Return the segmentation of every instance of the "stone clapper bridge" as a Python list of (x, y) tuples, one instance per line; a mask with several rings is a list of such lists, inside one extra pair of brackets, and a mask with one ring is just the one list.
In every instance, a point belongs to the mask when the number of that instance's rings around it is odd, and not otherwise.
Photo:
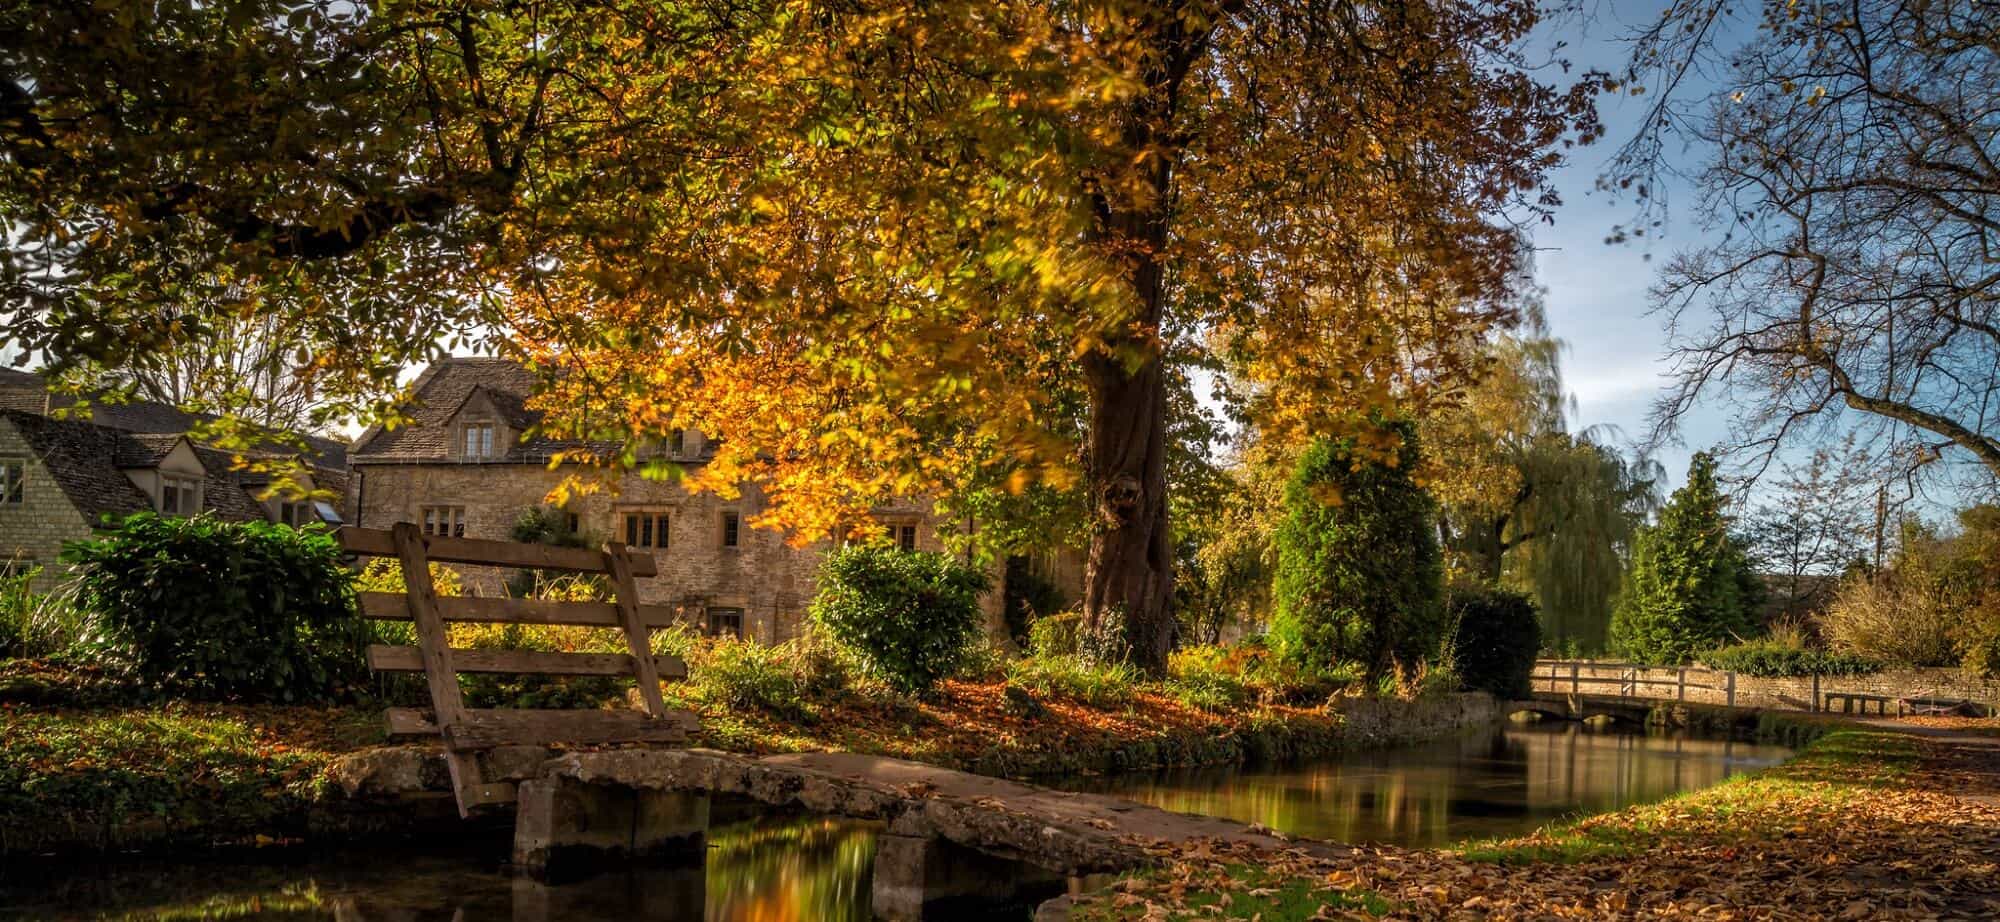
[[(671, 608), (638, 604), (635, 579), (654, 574), (653, 560), (614, 544), (598, 551), (422, 534), (411, 522), (388, 530), (342, 529), (339, 540), (350, 554), (398, 558), (407, 592), (362, 594), (363, 617), (413, 623), (416, 646), (370, 646), (367, 660), (375, 671), (424, 672), (433, 703), (429, 711), (392, 707), (387, 716), (392, 736), (440, 738), (460, 816), (513, 812), (515, 870), (535, 878), (566, 877), (616, 861), (701, 854), (712, 797), (880, 822), (872, 898), (877, 915), (894, 919), (919, 917), (926, 902), (950, 898), (1004, 899), (1088, 875), (1142, 867), (1148, 843), (1217, 839), (1338, 855), (1343, 846), (1293, 839), (1224, 819), (1171, 812), (1108, 796), (1066, 792), (896, 759), (843, 753), (807, 753), (756, 757), (680, 747), (696, 724), (693, 714), (665, 708), (659, 680), (686, 676), (685, 663), (649, 652), (650, 631), (676, 622)], [(459, 672), (634, 676), (644, 711), (561, 711), (465, 708), (456, 678)], [(615, 600), (590, 603), (438, 597), (428, 573), (432, 562), (608, 574)], [(445, 638), (448, 622), (558, 624), (616, 628), (626, 633), (628, 655), (452, 649)], [(334, 770), (347, 793), (412, 794), (425, 787), (413, 762), (391, 758), (352, 758)], [(553, 753), (552, 744), (649, 744), (645, 747)]]

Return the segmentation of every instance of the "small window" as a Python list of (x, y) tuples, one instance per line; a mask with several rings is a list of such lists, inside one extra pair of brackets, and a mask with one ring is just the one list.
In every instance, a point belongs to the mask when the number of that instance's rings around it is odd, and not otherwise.
[(740, 532), (740, 518), (738, 513), (734, 511), (724, 511), (721, 515), (721, 546), (725, 548), (734, 548), (739, 546)]
[(707, 631), (710, 636), (717, 637), (726, 635), (741, 639), (743, 635), (743, 610), (739, 608), (722, 608), (712, 607), (707, 610)]
[(916, 551), (917, 526), (913, 524), (906, 524), (894, 527), (898, 547), (904, 551)]
[(199, 482), (189, 478), (162, 475), (160, 510), (163, 514), (184, 515), (193, 515), (199, 511)]
[(577, 513), (567, 513), (565, 521), (567, 530), (571, 535), (577, 535), (581, 533), (580, 518)]
[(25, 458), (0, 458), (0, 505), (20, 505), (24, 503), (24, 485), (26, 469)]
[(680, 456), (684, 454), (686, 445), (685, 430), (675, 429), (670, 433), (669, 441), (670, 453), (675, 456)]
[(319, 521), (319, 517), (313, 503), (305, 502), (280, 502), (278, 509), (278, 520), (282, 524), (296, 528), (302, 527)]
[(462, 456), (468, 459), (484, 459), (496, 457), (496, 426), (491, 422), (467, 423), (462, 430)]
[(458, 537), (465, 537), (465, 511), (463, 506), (425, 506), (422, 510), (422, 531), (424, 535)]
[(624, 513), (625, 544), (630, 547), (664, 549), (669, 546), (669, 515), (663, 512), (647, 511), (635, 511)]

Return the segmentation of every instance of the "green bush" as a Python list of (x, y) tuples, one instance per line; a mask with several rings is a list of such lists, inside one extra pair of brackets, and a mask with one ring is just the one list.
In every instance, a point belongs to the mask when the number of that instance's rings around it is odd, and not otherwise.
[(1495, 587), (1456, 586), (1449, 594), (1447, 608), (1456, 625), (1452, 639), (1452, 660), (1464, 689), (1485, 691), (1504, 699), (1525, 697), (1530, 689), (1530, 677), (1542, 641), (1536, 603), (1525, 594)]
[(690, 680), (703, 701), (731, 709), (759, 709), (779, 715), (795, 715), (801, 712), (804, 695), (802, 676), (789, 645), (770, 645), (723, 636), (714, 640), (690, 670)]
[(1028, 649), (1033, 656), (1061, 656), (1078, 654), (1080, 650), (1081, 614), (1074, 612), (1044, 616), (1034, 620), (1029, 629)]
[(873, 544), (841, 548), (828, 555), (820, 570), (820, 590), (812, 605), (811, 616), (833, 641), (851, 653), (863, 670), (907, 694), (923, 694), (957, 671), (978, 636), (982, 620), (978, 596), (989, 588), (985, 573), (940, 553), (902, 551), (885, 545)]
[(1712, 650), (1701, 655), (1700, 662), (1711, 668), (1759, 677), (1834, 676), (1850, 676), (1867, 675), (1880, 671), (1884, 665), (1878, 661), (1848, 653), (1812, 650), (1766, 640), (1756, 640)]
[(352, 580), (337, 542), (324, 527), (295, 528), (259, 522), (230, 524), (204, 515), (188, 518), (138, 514), (99, 537), (66, 545), (64, 560), (79, 566), (77, 603), (91, 618), (90, 655), (102, 665), (126, 671), (143, 688), (188, 697), (289, 701), (326, 700), (344, 695), (361, 674), (360, 646), (365, 633), (356, 615)]
[(1228, 649), (1213, 644), (1182, 648), (1169, 655), (1167, 692), (1187, 706), (1210, 711), (1219, 711), (1241, 706), (1252, 699), (1253, 693), (1244, 676), (1242, 666), (1246, 661)]
[(1413, 428), (1398, 424), (1403, 443), (1391, 464), (1360, 455), (1350, 440), (1322, 440), (1306, 452), (1286, 490), (1287, 517), (1277, 531), (1276, 611), (1270, 631), (1271, 645), (1280, 658), (1305, 668), (1330, 669), (1341, 663), (1356, 663), (1372, 678), (1385, 674), (1399, 661), (1407, 668), (1436, 652), (1441, 636), (1441, 558), (1436, 538), (1434, 501), (1411, 479), (1418, 460)]
[(1706, 454), (1694, 455), (1687, 484), (1673, 493), (1655, 525), (1641, 530), (1635, 540), (1630, 568), (1613, 617), (1612, 636), (1614, 649), (1639, 663), (1678, 664), (1689, 662), (1699, 652), (1752, 632), (1757, 600), (1749, 561), (1739, 541), (1729, 534), (1725, 499), (1716, 480), (1714, 461)]
[(1066, 700), (1099, 709), (1123, 706), (1134, 699), (1143, 676), (1135, 668), (1124, 662), (1103, 663), (1093, 662), (1077, 654), (1042, 657), (1034, 656), (1018, 659), (1007, 665), (1007, 684), (1028, 690), (1040, 697)]

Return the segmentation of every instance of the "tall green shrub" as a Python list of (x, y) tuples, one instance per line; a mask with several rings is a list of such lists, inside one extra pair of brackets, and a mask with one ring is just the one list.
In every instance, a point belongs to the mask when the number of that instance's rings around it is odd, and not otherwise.
[(919, 694), (929, 691), (939, 680), (954, 673), (972, 649), (981, 627), (979, 596), (990, 587), (984, 572), (940, 553), (902, 551), (882, 544), (842, 547), (828, 556), (820, 568), (819, 590), (810, 614), (834, 641), (851, 652), (864, 670), (906, 693)]
[(1716, 483), (1714, 461), (1703, 452), (1694, 456), (1686, 485), (1673, 493), (1655, 525), (1641, 530), (1635, 541), (1632, 561), (1613, 620), (1613, 644), (1626, 657), (1645, 663), (1679, 664), (1755, 631), (1754, 594), (1750, 562), (1741, 544), (1730, 535), (1724, 497)]
[(1277, 533), (1276, 608), (1270, 633), (1272, 647), (1281, 658), (1307, 669), (1329, 669), (1341, 663), (1359, 664), (1371, 678), (1384, 674), (1397, 659), (1409, 666), (1437, 652), (1441, 629), (1441, 560), (1435, 532), (1435, 502), (1411, 478), (1418, 456), (1412, 427), (1401, 426), (1402, 443), (1392, 465), (1357, 457), (1350, 440), (1323, 440), (1306, 451), (1285, 491), (1287, 516)]
[(351, 577), (332, 533), (319, 526), (298, 529), (265, 523), (229, 523), (206, 516), (186, 518), (138, 514), (96, 538), (66, 545), (64, 559), (78, 566), (78, 602), (92, 620), (91, 650), (105, 665), (127, 670), (138, 683), (152, 690), (190, 697), (285, 701), (323, 700), (339, 695), (361, 675), (362, 622), (356, 617)]
[(1454, 586), (1448, 596), (1447, 611), (1455, 625), (1452, 640), (1453, 660), (1464, 688), (1489, 692), (1504, 699), (1525, 697), (1530, 690), (1530, 680), (1543, 636), (1534, 599), (1522, 593), (1490, 586)]

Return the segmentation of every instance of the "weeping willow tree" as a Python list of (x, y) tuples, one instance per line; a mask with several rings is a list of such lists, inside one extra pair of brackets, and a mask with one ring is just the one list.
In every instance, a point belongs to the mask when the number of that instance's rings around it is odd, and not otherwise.
[(1510, 526), (1514, 552), (1502, 561), (1501, 581), (1534, 594), (1541, 607), (1544, 636), (1550, 644), (1592, 651), (1605, 649), (1612, 607), (1637, 529), (1659, 504), (1657, 465), (1647, 460), (1628, 460), (1612, 447), (1600, 444), (1589, 430), (1577, 435), (1558, 434), (1544, 439), (1520, 459), (1522, 480), (1538, 487), (1518, 508)]
[(1533, 594), (1541, 607), (1547, 642), (1594, 651), (1605, 644), (1613, 598), (1620, 584), (1633, 533), (1657, 505), (1657, 466), (1643, 459), (1628, 460), (1596, 430), (1568, 431), (1571, 409), (1560, 376), (1561, 341), (1549, 336), (1532, 310), (1524, 334), (1500, 338), (1489, 348), (1487, 372), (1459, 405), (1425, 419), (1426, 483), (1441, 502), (1440, 530), (1450, 572), (1458, 578), (1508, 586)]

